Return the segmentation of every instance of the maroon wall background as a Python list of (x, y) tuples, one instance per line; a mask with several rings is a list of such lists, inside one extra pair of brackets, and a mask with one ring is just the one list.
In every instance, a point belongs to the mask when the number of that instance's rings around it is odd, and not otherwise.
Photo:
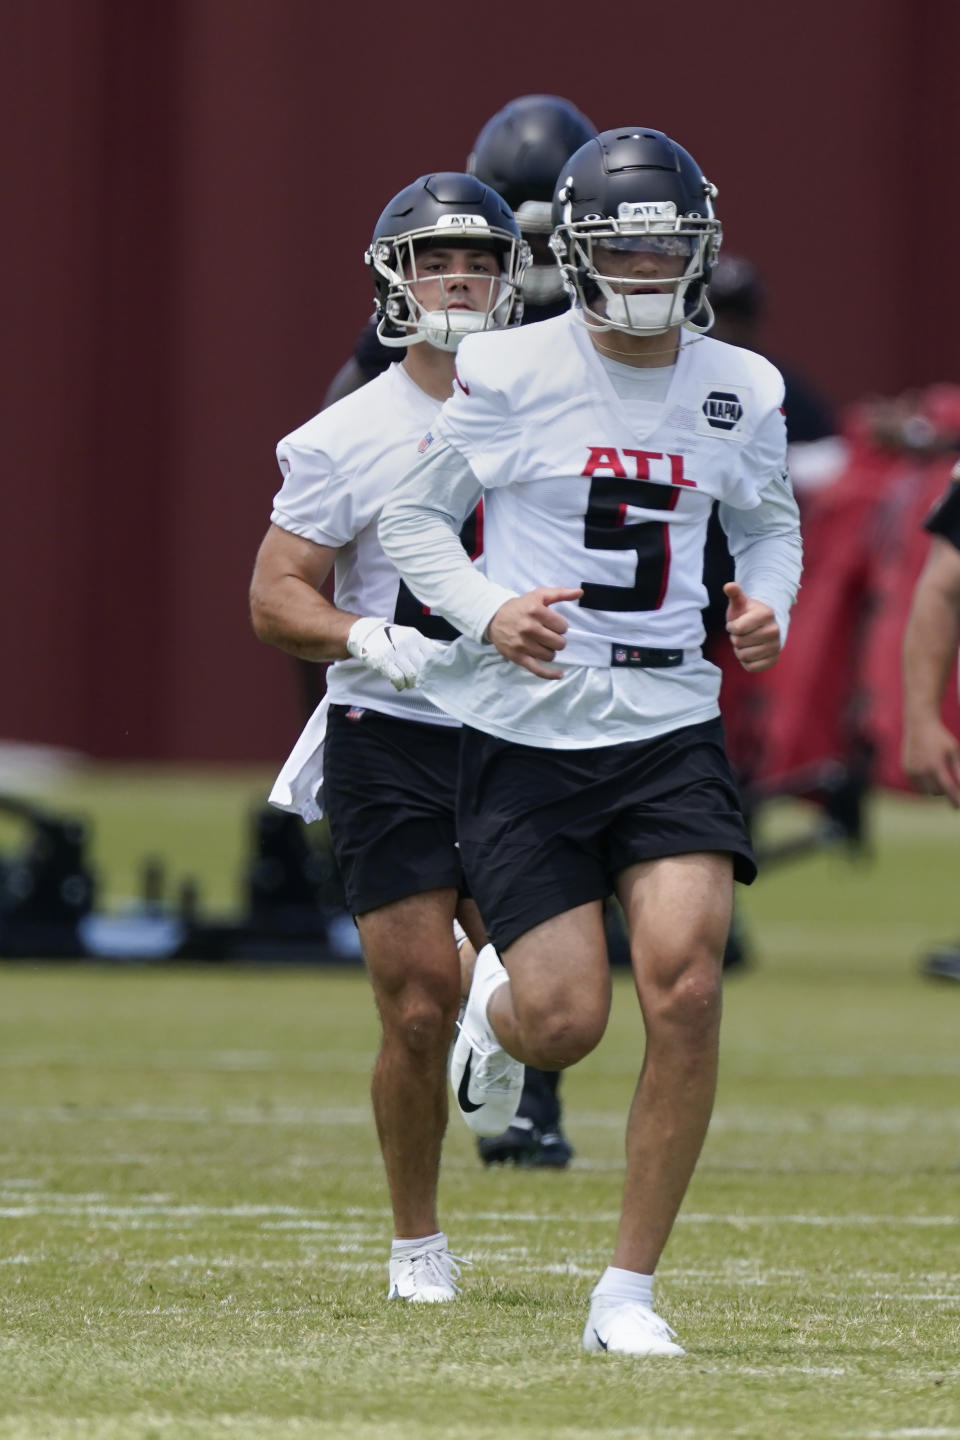
[(0, 552), (0, 737), (69, 745), (99, 756), (237, 761), (282, 759), (300, 724), (290, 663), (254, 642), (246, 618), (246, 583), (278, 480), (272, 450), (279, 436), (314, 412), (370, 307), (363, 250), (382, 203), (419, 172), (461, 166), (482, 121), (515, 93), (549, 91), (570, 96), (600, 127), (637, 122), (665, 129), (692, 150), (718, 188), (728, 247), (757, 260), (772, 292), (768, 348), (797, 362), (836, 401), (957, 376), (955, 350), (960, 308), (952, 259), (960, 222), (955, 172), (960, 136), (953, 70), (960, 45), (960, 6), (932, 0), (810, 0), (802, 6), (686, 0), (684, 5), (577, 7), (334, 6), (315, 0), (9, 0), (0, 70), (7, 180), (1, 260), (8, 305), (2, 380), (7, 481)]

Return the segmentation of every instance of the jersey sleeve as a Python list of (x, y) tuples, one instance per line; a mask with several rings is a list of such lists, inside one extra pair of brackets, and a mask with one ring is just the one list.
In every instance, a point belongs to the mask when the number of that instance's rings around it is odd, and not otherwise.
[(519, 423), (511, 413), (505, 390), (498, 387), (492, 374), (493, 356), (476, 343), (490, 337), (478, 336), (465, 339), (458, 348), (456, 372), (451, 396), (444, 404), (437, 423), (438, 433), (464, 457), (477, 480), (483, 488), (493, 488), (510, 483), (514, 479), (508, 459), (518, 451)]
[(802, 543), (798, 508), (786, 468), (772, 477), (760, 491), (757, 504), (748, 511), (722, 504), (718, 506), (718, 519), (726, 534), (730, 551), (735, 563), (735, 578), (750, 596), (770, 606), (776, 616), (782, 644), (786, 641), (790, 612), (798, 591), (802, 570)]
[(270, 517), (273, 524), (316, 544), (338, 549), (351, 541), (367, 520), (359, 514), (359, 499), (352, 475), (336, 466), (330, 456), (321, 449), (297, 444), (285, 438), (277, 447), (277, 458), (283, 479), (282, 487), (274, 498), (274, 507)]
[[(784, 384), (778, 370), (764, 361), (759, 385), (766, 408), (753, 434), (745, 446), (742, 461), (743, 493), (718, 506), (718, 518), (726, 534), (738, 582), (749, 595), (769, 605), (775, 612), (783, 644), (786, 638), (790, 613), (798, 590), (802, 567), (802, 544), (798, 510), (787, 466), (787, 432), (783, 406)], [(752, 498), (744, 504), (744, 493)]]
[[(755, 498), (742, 508), (752, 508), (769, 484), (787, 472), (787, 429), (783, 404), (784, 388), (782, 377), (774, 367), (765, 362), (762, 387), (758, 387), (763, 404), (763, 412), (752, 435), (744, 446), (741, 464), (745, 493)], [(738, 505), (737, 497), (732, 497), (731, 504)]]

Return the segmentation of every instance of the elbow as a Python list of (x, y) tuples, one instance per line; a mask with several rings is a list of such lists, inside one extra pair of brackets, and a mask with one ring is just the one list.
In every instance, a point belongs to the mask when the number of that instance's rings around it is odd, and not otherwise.
[(254, 580), (250, 587), (249, 598), (249, 611), (251, 624), (253, 632), (257, 639), (264, 643), (270, 644), (273, 639), (272, 617), (261, 589)]

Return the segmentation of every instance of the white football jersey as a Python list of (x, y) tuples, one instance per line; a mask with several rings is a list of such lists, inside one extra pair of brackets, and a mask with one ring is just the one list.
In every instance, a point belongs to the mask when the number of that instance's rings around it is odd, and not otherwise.
[(503, 344), (463, 344), (458, 361), (459, 380), (434, 429), (462, 454), (485, 489), (486, 578), (522, 594), (541, 585), (583, 587), (582, 600), (554, 607), (569, 623), (564, 663), (609, 664), (611, 645), (697, 650), (703, 640), (702, 609), (708, 601), (701, 577), (706, 528), (713, 500), (744, 510), (757, 506), (762, 488), (785, 467), (786, 431), (782, 412), (783, 384), (778, 372), (762, 356), (708, 339), (694, 340), (685, 335), (665, 401), (635, 416), (619, 397), (584, 328), (569, 314), (511, 335), (488, 337)]
[[(519, 331), (468, 337), (459, 348), (455, 389), (435, 422), (427, 451), (392, 496), (381, 526), (391, 555), (421, 598), (452, 618), (466, 634), (425, 668), (422, 686), (428, 695), (467, 723), (514, 741), (558, 748), (608, 744), (649, 737), (718, 714), (719, 672), (702, 657), (703, 559), (707, 522), (715, 500), (737, 559), (737, 578), (748, 593), (772, 606), (784, 635), (799, 576), (799, 528), (786, 468), (783, 383), (775, 367), (753, 352), (685, 333), (663, 402), (630, 404), (621, 394), (573, 312)], [(543, 586), (582, 588), (582, 598), (552, 607), (568, 622), (559, 680), (545, 681), (504, 658), (482, 638), (486, 624), (504, 599)], [(460, 509), (475, 502), (476, 481), (484, 494), (484, 581), (463, 571), (436, 516), (454, 521)], [(630, 664), (631, 652), (646, 647), (681, 653), (682, 664), (656, 670)]]
[[(417, 457), (417, 449), (441, 409), (440, 403), (416, 386), (399, 364), (393, 364), (383, 374), (322, 412), (280, 441), (276, 452), (284, 483), (275, 497), (271, 522), (314, 543), (336, 549), (334, 603), (339, 609), (365, 616), (377, 616), (416, 628), (436, 639), (453, 639), (453, 630), (414, 599), (380, 546), (376, 530), (380, 510), (390, 491)], [(332, 663), (326, 677), (330, 703), (361, 706), (394, 716), (448, 725), (457, 724), (415, 689), (401, 691), (353, 657)]]

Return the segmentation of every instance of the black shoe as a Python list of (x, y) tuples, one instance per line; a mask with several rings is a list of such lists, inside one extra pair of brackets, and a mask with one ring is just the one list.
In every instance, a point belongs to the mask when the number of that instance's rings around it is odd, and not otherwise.
[(735, 970), (741, 972), (751, 966), (751, 959), (750, 948), (737, 912), (735, 910), (723, 956), (723, 969), (725, 973)]
[(572, 1146), (561, 1130), (557, 1129), (542, 1134), (538, 1137), (536, 1157), (532, 1163), (537, 1166), (561, 1169), (568, 1166), (574, 1154)]
[(949, 946), (944, 946), (928, 953), (921, 962), (921, 969), (924, 974), (932, 978), (954, 980), (960, 980), (960, 944)]
[(539, 1149), (539, 1135), (531, 1121), (517, 1115), (514, 1122), (498, 1136), (483, 1137), (478, 1140), (478, 1154), (485, 1165), (509, 1163), (528, 1166), (536, 1163)]

